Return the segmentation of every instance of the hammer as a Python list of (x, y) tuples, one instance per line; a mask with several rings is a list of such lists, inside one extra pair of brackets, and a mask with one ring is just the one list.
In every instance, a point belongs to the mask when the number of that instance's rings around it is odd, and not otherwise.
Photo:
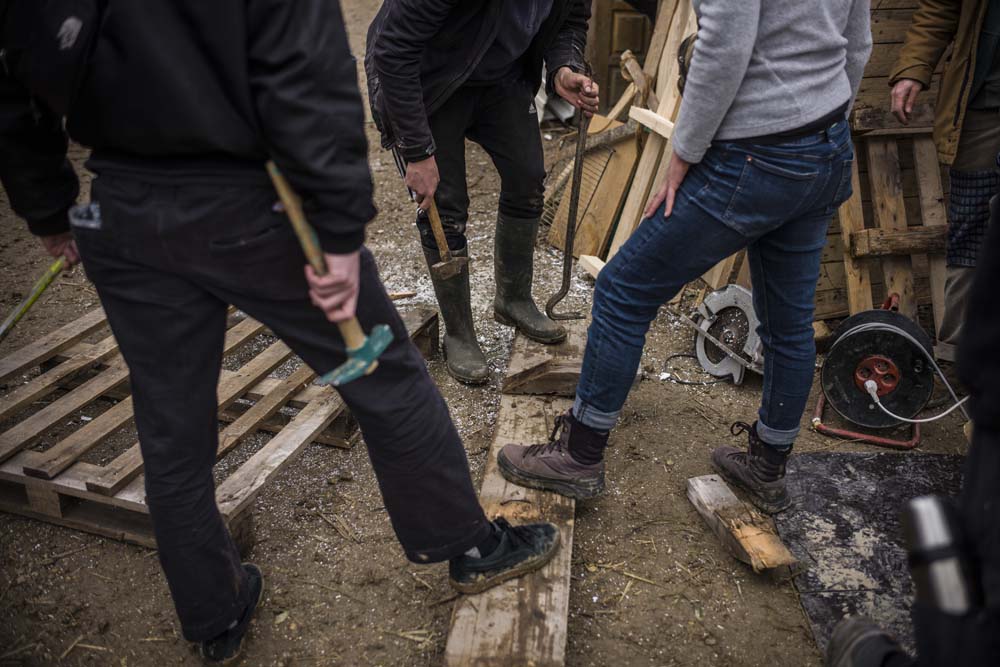
[[(374, 372), (378, 366), (378, 359), (393, 340), (393, 334), (388, 325), (378, 323), (367, 337), (356, 317), (336, 324), (346, 344), (348, 359), (341, 365), (319, 378), (320, 383), (338, 387)], [(277, 191), (309, 263), (319, 276), (327, 273), (326, 262), (314, 230), (305, 218), (300, 199), (274, 163), (269, 160), (267, 170)]]
[[(436, 205), (432, 197), (430, 204), (426, 211), (439, 252), (439, 261), (430, 267), (431, 274), (438, 279), (445, 280), (458, 276), (461, 272), (463, 267), (469, 263), (469, 257), (453, 257), (450, 250)], [(406, 178), (406, 163), (394, 148), (392, 153), (401, 177)], [(411, 199), (415, 196), (412, 190), (408, 189)]]

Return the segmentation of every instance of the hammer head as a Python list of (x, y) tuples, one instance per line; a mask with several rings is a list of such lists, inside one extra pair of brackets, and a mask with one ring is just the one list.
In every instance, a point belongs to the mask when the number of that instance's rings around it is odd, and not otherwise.
[(359, 347), (347, 350), (348, 358), (344, 363), (323, 376), (319, 380), (320, 384), (326, 384), (336, 387), (343, 385), (373, 372), (378, 366), (378, 359), (393, 340), (394, 336), (388, 325), (380, 324), (372, 328), (363, 345)]
[(458, 276), (469, 261), (469, 257), (453, 257), (447, 261), (441, 261), (431, 266), (431, 271), (434, 277), (442, 280), (446, 280)]

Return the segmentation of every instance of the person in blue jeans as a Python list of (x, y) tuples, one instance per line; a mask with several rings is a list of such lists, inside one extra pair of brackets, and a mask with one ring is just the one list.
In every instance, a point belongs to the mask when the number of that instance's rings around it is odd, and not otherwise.
[(497, 457), (501, 472), (511, 481), (581, 499), (597, 496), (604, 488), (604, 451), (635, 377), (648, 329), (662, 304), (719, 261), (745, 247), (748, 251), (759, 331), (764, 347), (763, 397), (755, 424), (734, 423), (732, 434), (748, 433), (749, 450), (721, 446), (712, 453), (713, 464), (727, 480), (744, 490), (755, 505), (772, 514), (791, 504), (784, 483), (785, 464), (797, 435), (814, 375), (815, 349), (812, 326), (815, 291), (829, 220), (851, 193), (853, 150), (847, 116), (871, 49), (868, 0), (756, 0), (734, 3), (717, 0), (694, 0), (700, 29), (674, 134), (666, 181), (647, 207), (641, 225), (598, 277), (588, 342), (574, 406), (560, 421), (548, 442), (529, 446), (506, 445)]

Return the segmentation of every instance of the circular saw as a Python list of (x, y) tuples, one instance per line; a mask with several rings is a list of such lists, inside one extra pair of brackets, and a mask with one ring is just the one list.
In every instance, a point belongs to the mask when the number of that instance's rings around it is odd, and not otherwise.
[(763, 345), (757, 332), (758, 322), (753, 307), (751, 292), (740, 285), (728, 285), (723, 288), (708, 294), (698, 309), (696, 316), (695, 353), (702, 368), (712, 376), (720, 378), (731, 378), (735, 384), (741, 384), (747, 369), (762, 374)]

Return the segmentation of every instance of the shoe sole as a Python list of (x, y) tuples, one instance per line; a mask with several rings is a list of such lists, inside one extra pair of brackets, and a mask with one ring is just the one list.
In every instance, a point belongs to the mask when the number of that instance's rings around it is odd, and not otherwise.
[(734, 486), (744, 492), (744, 496), (758, 509), (767, 514), (772, 516), (780, 513), (790, 508), (792, 505), (791, 497), (786, 494), (785, 500), (774, 503), (769, 502), (761, 498), (755, 493), (747, 489), (739, 479), (731, 476), (725, 469), (713, 463), (713, 467), (730, 485)]
[[(231, 665), (238, 661), (242, 655), (243, 644), (249, 633), (249, 626), (248, 631), (241, 639), (235, 654), (229, 658), (221, 661), (208, 661), (203, 653), (201, 656), (205, 664), (214, 665)], [(254, 610), (251, 615), (255, 614), (261, 603), (265, 589), (265, 579), (261, 571), (261, 587), (254, 605)]]
[[(842, 634), (847, 634), (846, 638), (838, 634), (836, 630), (830, 640), (824, 660), (824, 667), (855, 667), (852, 657), (855, 650), (861, 643), (872, 638), (886, 634), (878, 628), (865, 625), (862, 630), (856, 634), (846, 630), (851, 626), (846, 626)], [(837, 656), (835, 662), (833, 656)]]
[(547, 338), (535, 335), (517, 325), (516, 321), (494, 310), (494, 318), (496, 322), (502, 325), (514, 328), (531, 340), (548, 345), (552, 345), (560, 343), (566, 340), (568, 333), (563, 333), (562, 335), (550, 338)]
[(507, 480), (524, 487), (554, 492), (566, 497), (576, 500), (588, 500), (599, 496), (604, 490), (604, 479), (600, 479), (592, 486), (583, 486), (569, 482), (536, 476), (525, 473), (511, 464), (504, 456), (498, 455), (498, 466), (502, 474)]
[(535, 571), (545, 566), (559, 550), (561, 543), (560, 531), (556, 531), (551, 547), (544, 552), (526, 560), (514, 567), (490, 577), (477, 580), (471, 583), (462, 583), (449, 579), (451, 586), (457, 591), (464, 594), (477, 594), (494, 587), (504, 582)]

